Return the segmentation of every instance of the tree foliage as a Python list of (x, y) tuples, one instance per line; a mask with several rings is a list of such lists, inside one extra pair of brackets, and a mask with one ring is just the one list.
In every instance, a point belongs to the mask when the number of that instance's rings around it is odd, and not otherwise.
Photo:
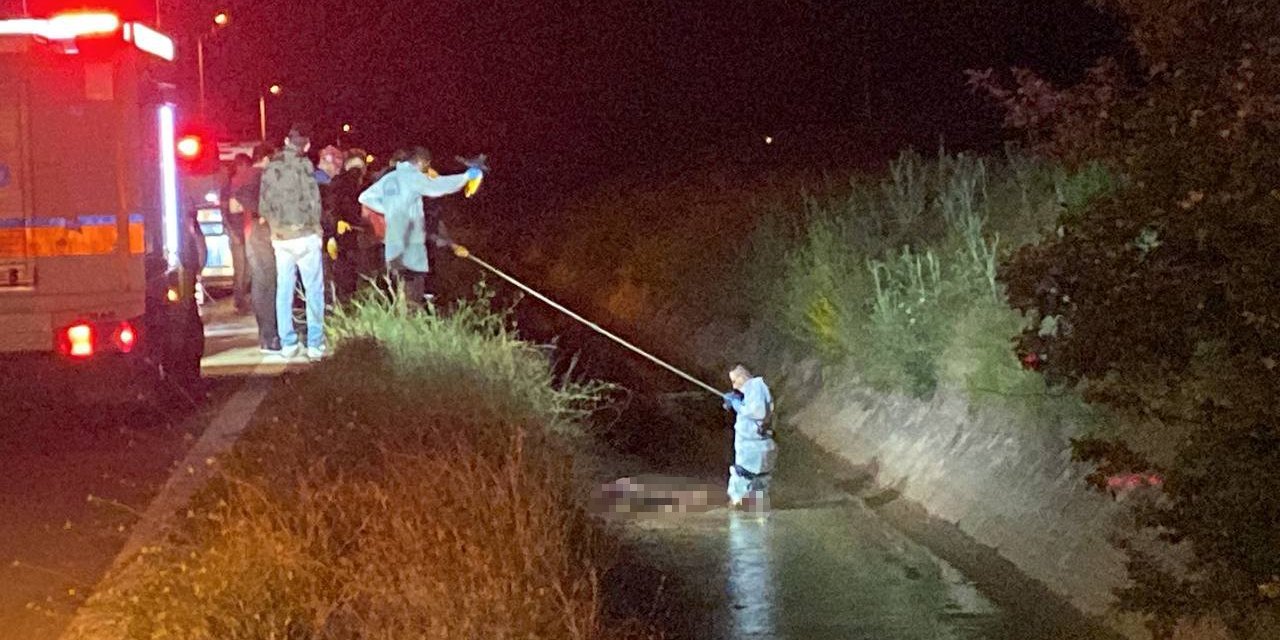
[[(1262, 633), (1263, 620), (1276, 615), (1280, 562), (1280, 268), (1280, 14), (1273, 0), (1098, 0), (1128, 23), (1138, 68), (1126, 71), (1115, 60), (1102, 60), (1078, 86), (1058, 90), (1030, 71), (1015, 70), (1012, 86), (991, 71), (971, 73), (971, 83), (1005, 105), (1008, 125), (1023, 132), (1037, 149), (1070, 163), (1090, 159), (1104, 162), (1122, 178), (1113, 193), (1066, 213), (1055, 233), (1017, 252), (1000, 270), (1012, 304), (1040, 321), (1020, 337), (1020, 350), (1035, 354), (1044, 374), (1059, 383), (1079, 385), (1091, 398), (1151, 427), (1136, 439), (1081, 443), (1076, 453), (1108, 472), (1162, 466), (1165, 496), (1156, 506), (1141, 510), (1135, 522), (1170, 543), (1186, 542), (1193, 554), (1190, 563), (1175, 563), (1134, 550), (1130, 558), (1134, 585), (1120, 593), (1122, 607), (1153, 614), (1157, 632), (1168, 633), (1179, 616), (1213, 615), (1243, 638)], [(1158, 448), (1163, 443), (1173, 454), (1161, 459), (1134, 453)]]

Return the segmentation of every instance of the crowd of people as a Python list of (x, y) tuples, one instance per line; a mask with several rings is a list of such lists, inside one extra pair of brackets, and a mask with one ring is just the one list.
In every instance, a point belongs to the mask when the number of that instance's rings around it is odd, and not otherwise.
[[(264, 143), (255, 148), (252, 155), (236, 157), (223, 190), (224, 222), (232, 238), (236, 308), (256, 316), (261, 352), (291, 358), (303, 351), (302, 341), (294, 325), (293, 309), (299, 276), (305, 305), (305, 351), (308, 359), (321, 359), (325, 354), (324, 315), (327, 301), (342, 302), (363, 286), (382, 282), (400, 289), (411, 304), (421, 305), (430, 292), (429, 244), (441, 249), (453, 245), (439, 215), (439, 198), (462, 191), (469, 182), (483, 177), (483, 156), (464, 173), (442, 176), (432, 170), (430, 152), (420, 147), (398, 151), (383, 170), (370, 171), (363, 149), (322, 148), (314, 165), (307, 155), (312, 145), (305, 127), (295, 125), (278, 151)], [(735, 412), (735, 460), (729, 469), (728, 496), (731, 509), (768, 510), (768, 491), (778, 452), (772, 428), (773, 398), (764, 381), (739, 364), (728, 373), (733, 390), (723, 394), (724, 407)]]
[(304, 350), (292, 313), (300, 277), (305, 304), (305, 353), (312, 360), (325, 357), (324, 319), (326, 303), (347, 300), (362, 286), (384, 283), (403, 288), (407, 301), (418, 306), (430, 295), (428, 241), (441, 248), (451, 245), (434, 199), (456, 193), (483, 174), (477, 166), (459, 174), (442, 176), (431, 169), (431, 155), (421, 146), (397, 152), (385, 168), (374, 172), (367, 164), (365, 151), (358, 149), (341, 150), (331, 145), (320, 150), (314, 165), (308, 155), (312, 146), (306, 126), (295, 124), (278, 150), (265, 142), (254, 149), (252, 156), (237, 155), (223, 189), (224, 223), (231, 241), (236, 308), (242, 313), (252, 313), (257, 322), (261, 352), (291, 359)]

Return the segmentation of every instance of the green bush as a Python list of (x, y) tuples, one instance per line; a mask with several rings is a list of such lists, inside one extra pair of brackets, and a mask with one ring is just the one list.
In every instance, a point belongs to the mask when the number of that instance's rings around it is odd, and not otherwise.
[[(995, 272), (1002, 256), (1053, 228), (1065, 206), (1077, 206), (1110, 187), (1108, 173), (1093, 165), (1073, 172), (1012, 152), (1000, 161), (944, 153), (931, 161), (907, 152), (891, 163), (883, 176), (856, 176), (841, 193), (805, 197), (802, 229), (772, 268), (756, 266), (754, 273), (777, 273), (758, 294), (781, 331), (839, 363), (851, 365), (862, 379), (878, 388), (927, 397), (941, 383), (966, 389), (1010, 396), (1044, 394), (1043, 384), (1023, 372), (1012, 349), (1012, 338), (1023, 330), (1023, 318), (1008, 307)], [(762, 244), (781, 235), (776, 224), (761, 226)]]
[[(220, 464), (222, 474), (190, 503), (184, 526), (110, 576), (107, 589), (92, 600), (93, 619), (121, 631), (124, 638), (242, 639), (283, 638), (642, 638), (638, 623), (603, 620), (599, 580), (612, 547), (583, 509), (566, 437), (599, 396), (600, 387), (555, 380), (545, 352), (514, 337), (483, 302), (465, 303), (451, 313), (411, 313), (399, 301), (366, 298), (331, 318), (335, 357), (300, 375), (279, 380), (244, 438)], [(100, 628), (79, 637), (100, 637)]]

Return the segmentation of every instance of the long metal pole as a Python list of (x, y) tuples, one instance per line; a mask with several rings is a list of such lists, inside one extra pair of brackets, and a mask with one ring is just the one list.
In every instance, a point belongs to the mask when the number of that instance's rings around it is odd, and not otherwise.
[[(479, 258), (464, 249), (460, 254), (515, 286), (599, 333), (645, 358), (718, 397), (722, 396), (723, 392), (701, 381), (689, 374), (663, 361), (559, 304)], [(455, 247), (456, 255), (461, 247)]]
[(203, 35), (197, 39), (197, 50), (198, 72), (199, 78), (198, 82), (199, 86), (199, 112), (202, 119), (205, 117), (206, 106), (205, 89), (204, 56)]

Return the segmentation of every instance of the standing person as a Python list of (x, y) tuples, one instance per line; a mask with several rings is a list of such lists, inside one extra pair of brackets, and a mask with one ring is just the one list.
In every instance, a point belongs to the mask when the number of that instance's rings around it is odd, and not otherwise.
[[(361, 205), (385, 216), (384, 258), (389, 273), (394, 280), (403, 285), (405, 295), (412, 305), (422, 305), (427, 291), (427, 278), (429, 274), (428, 254), (426, 244), (428, 236), (422, 198), (438, 198), (461, 191), (468, 181), (482, 176), (480, 168), (469, 168), (465, 173), (434, 177), (427, 176), (432, 158), (426, 149), (418, 147), (411, 150), (405, 161), (398, 163), (395, 168), (363, 192), (358, 199)], [(448, 239), (433, 232), (429, 232), (436, 240), (437, 246), (448, 246)]]
[(260, 197), (260, 210), (270, 227), (277, 268), (276, 314), (281, 343), (281, 354), (287, 358), (297, 355), (300, 348), (298, 335), (294, 327), (292, 309), (296, 282), (300, 273), (302, 279), (306, 306), (307, 356), (311, 359), (321, 359), (325, 354), (324, 318), (325, 308), (320, 192), (315, 177), (315, 167), (305, 155), (311, 144), (306, 129), (296, 124), (285, 139), (285, 146), (281, 153), (270, 161), (264, 171)]
[(222, 205), (223, 227), (228, 237), (233, 269), (233, 298), (236, 311), (241, 314), (248, 314), (251, 308), (250, 301), (251, 273), (246, 263), (246, 230), (244, 209), (231, 198), (237, 176), (251, 168), (252, 164), (251, 157), (245, 154), (236, 154), (226, 180), (221, 191), (220, 201)]
[(770, 425), (773, 409), (773, 400), (769, 389), (761, 377), (756, 377), (740, 363), (730, 371), (729, 376), (734, 391), (724, 393), (725, 407), (735, 412), (734, 439), (735, 461), (730, 468), (727, 493), (731, 507), (767, 510), (769, 481), (776, 464), (777, 448)]
[(386, 166), (370, 173), (369, 180), (370, 184), (379, 180), (386, 175), (394, 170), (398, 164), (407, 160), (411, 151), (404, 149), (398, 149), (392, 153)]
[(247, 261), (249, 268), (248, 284), (252, 309), (257, 322), (260, 346), (260, 351), (265, 354), (280, 354), (281, 346), (277, 326), (276, 308), (277, 274), (274, 250), (271, 243), (270, 227), (260, 213), (260, 192), (263, 172), (275, 151), (267, 143), (261, 143), (254, 148), (250, 167), (236, 173), (232, 182), (231, 206), (242, 209), (244, 213)]
[(357, 290), (363, 265), (362, 245), (367, 240), (361, 236), (370, 235), (366, 229), (358, 199), (365, 182), (366, 164), (363, 152), (356, 151), (349, 154), (343, 165), (343, 171), (335, 177), (329, 186), (332, 214), (335, 220), (336, 254), (334, 260), (333, 279), (337, 300), (348, 300)]
[(329, 145), (319, 151), (315, 174), (320, 193), (322, 214), (321, 221), (324, 255), (325, 290), (329, 300), (334, 302), (335, 286), (333, 280), (335, 263), (337, 259), (335, 203), (332, 192), (333, 181), (342, 171), (344, 155), (336, 146)]

